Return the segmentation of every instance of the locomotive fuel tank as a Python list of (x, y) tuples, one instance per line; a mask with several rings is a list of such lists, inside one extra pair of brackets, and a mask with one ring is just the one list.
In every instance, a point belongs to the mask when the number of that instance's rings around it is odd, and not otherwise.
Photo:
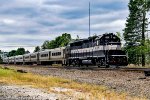
[(82, 64), (85, 65), (92, 65), (92, 63), (93, 65), (92, 60), (82, 60)]

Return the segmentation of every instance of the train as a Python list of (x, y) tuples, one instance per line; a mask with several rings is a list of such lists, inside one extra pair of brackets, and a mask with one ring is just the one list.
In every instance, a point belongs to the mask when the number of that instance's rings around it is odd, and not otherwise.
[(7, 64), (50, 64), (48, 65), (57, 64), (61, 64), (67, 66), (78, 66), (78, 67), (82, 66), (86, 66), (88, 67), (90, 65), (101, 67), (106, 67), (108, 68), (112, 66), (118, 67), (127, 66), (128, 64), (128, 58), (126, 52), (121, 49), (121, 42), (119, 37), (112, 33), (105, 33), (105, 34), (94, 36), (84, 39), (78, 39), (71, 42), (65, 47), (61, 47), (52, 49), (49, 49), (42, 51), (32, 53), (21, 55), (11, 57), (7, 57), (3, 59), (3, 62)]

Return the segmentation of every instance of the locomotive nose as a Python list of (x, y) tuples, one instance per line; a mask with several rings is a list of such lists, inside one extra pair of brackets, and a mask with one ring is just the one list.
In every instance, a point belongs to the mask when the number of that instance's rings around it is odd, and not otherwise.
[(127, 58), (124, 56), (125, 57), (121, 56), (113, 56), (115, 57), (110, 57), (109, 62), (110, 65), (125, 65), (126, 67), (127, 63)]

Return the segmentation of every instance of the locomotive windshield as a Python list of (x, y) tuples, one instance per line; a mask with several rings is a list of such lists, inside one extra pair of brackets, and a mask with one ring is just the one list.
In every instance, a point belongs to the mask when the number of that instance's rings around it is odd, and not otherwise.
[(121, 45), (120, 40), (116, 35), (112, 34), (105, 34), (100, 38), (100, 42), (101, 46), (103, 44), (116, 44), (120, 45), (120, 43)]

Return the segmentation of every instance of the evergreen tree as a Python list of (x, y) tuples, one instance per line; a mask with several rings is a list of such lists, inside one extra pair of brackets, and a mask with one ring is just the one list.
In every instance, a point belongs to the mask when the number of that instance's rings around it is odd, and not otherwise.
[[(148, 3), (150, 0), (130, 0), (129, 5), (128, 3), (129, 11), (129, 15), (127, 19), (126, 28), (124, 30), (124, 38), (126, 42), (126, 49), (129, 53), (129, 61), (131, 60), (130, 64), (131, 63), (134, 63), (131, 61), (135, 61), (136, 57), (135, 55), (138, 55), (138, 57), (140, 53), (142, 54), (142, 66), (146, 65), (145, 64), (145, 56), (144, 51), (142, 51), (144, 49), (142, 49), (145, 45), (144, 46), (145, 42), (145, 32), (148, 25), (148, 21), (146, 17), (146, 13), (149, 9), (147, 8), (149, 8)], [(136, 43), (140, 43), (141, 44), (137, 46), (139, 47), (137, 47)], [(135, 45), (136, 47), (136, 48), (134, 47)], [(140, 51), (142, 52), (138, 52)], [(135, 54), (136, 53), (138, 54)]]
[(139, 6), (137, 5), (139, 5), (139, 1), (142, 1), (140, 0), (130, 0), (129, 5), (128, 3), (129, 11), (130, 12), (128, 17), (127, 20), (126, 27), (124, 31), (124, 38), (126, 42), (126, 44), (127, 46), (131, 44), (135, 44), (136, 42), (140, 42), (142, 38), (141, 37), (141, 32), (142, 34), (141, 29), (141, 23), (142, 15), (140, 14), (143, 14), (139, 12), (140, 10)]

